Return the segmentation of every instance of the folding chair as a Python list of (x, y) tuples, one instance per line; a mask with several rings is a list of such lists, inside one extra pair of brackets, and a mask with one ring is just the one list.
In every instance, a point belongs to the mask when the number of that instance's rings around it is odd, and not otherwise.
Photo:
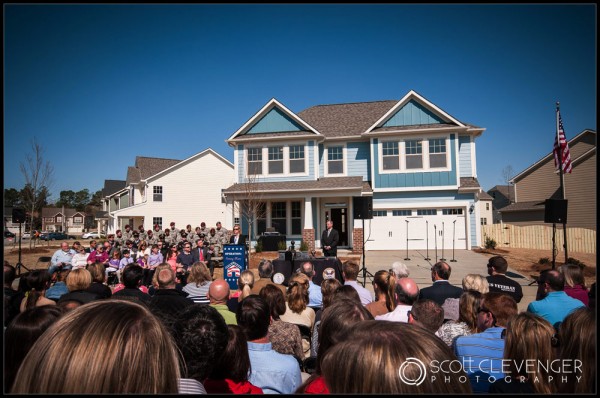
[(50, 266), (51, 258), (50, 256), (40, 256), (37, 261), (36, 264), (36, 269), (40, 268), (39, 265), (41, 263), (45, 263), (47, 268)]

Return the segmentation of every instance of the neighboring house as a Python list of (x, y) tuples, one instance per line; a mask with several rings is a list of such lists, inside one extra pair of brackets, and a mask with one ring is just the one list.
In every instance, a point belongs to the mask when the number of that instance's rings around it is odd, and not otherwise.
[(107, 231), (110, 229), (112, 234), (114, 232), (113, 227), (116, 222), (111, 212), (117, 210), (119, 207), (119, 196), (113, 195), (119, 191), (123, 191), (127, 184), (126, 180), (105, 180), (103, 189), (102, 190), (102, 210), (95, 211), (96, 230), (101, 231)]
[(480, 225), (488, 225), (493, 223), (493, 198), (489, 194), (484, 191), (481, 191), (478, 196), (478, 201), (480, 220)]
[[(399, 100), (314, 106), (296, 114), (275, 99), (270, 100), (226, 141), (233, 147), (236, 183), (225, 190), (227, 201), (237, 206), (245, 201), (258, 199), (264, 203), (258, 219), (248, 220), (242, 216), (242, 230), (245, 235), (251, 226), (253, 238), (272, 228), (286, 235), (287, 240), (304, 241), (310, 249), (321, 248), (320, 238), (327, 219), (331, 219), (340, 235), (340, 246), (361, 251), (366, 237), (365, 250), (395, 250), (407, 248), (420, 249), (439, 247), (466, 249), (480, 245), (480, 221), (476, 195), (482, 190), (477, 180), (475, 140), (485, 129), (459, 121), (415, 92), (411, 91)], [(363, 220), (354, 218), (353, 197), (372, 197), (373, 220)]]
[(107, 233), (112, 233), (128, 224), (137, 229), (139, 225), (143, 225), (145, 230), (152, 229), (154, 224), (159, 224), (164, 231), (173, 220), (179, 230), (190, 223), (194, 228), (204, 221), (209, 228), (214, 226), (220, 220), (225, 228), (231, 229), (234, 215), (232, 209), (224, 202), (222, 190), (234, 182), (234, 169), (233, 164), (209, 148), (184, 160), (165, 159), (137, 156), (134, 166), (128, 168), (125, 184), (114, 180), (114, 184), (105, 182), (106, 194), (103, 199), (103, 210), (107, 214), (98, 214), (107, 220)]
[[(568, 142), (572, 164), (572, 173), (564, 175), (565, 196), (568, 201), (567, 216), (567, 226), (586, 228), (596, 230), (596, 148), (597, 144), (596, 131), (586, 129)], [(554, 157), (552, 151), (550, 153), (517, 175), (511, 180), (515, 188), (515, 203), (501, 209), (503, 223), (518, 225), (544, 224), (545, 200), (551, 198), (560, 199), (560, 181), (558, 172), (554, 165)]]
[(42, 231), (55, 232), (82, 233), (85, 227), (85, 220), (86, 216), (85, 212), (70, 208), (60, 208), (44, 207), (42, 210)]
[(493, 198), (492, 204), (493, 210), (493, 223), (495, 224), (501, 222), (501, 214), (499, 210), (515, 202), (515, 191), (513, 185), (497, 185), (486, 192)]

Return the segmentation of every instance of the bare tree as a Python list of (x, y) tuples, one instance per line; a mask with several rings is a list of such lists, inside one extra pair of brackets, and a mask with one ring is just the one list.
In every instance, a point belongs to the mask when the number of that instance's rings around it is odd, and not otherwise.
[(502, 171), (502, 177), (504, 182), (508, 189), (508, 199), (509, 203), (512, 203), (511, 194), (511, 186), (510, 181), (514, 175), (514, 171), (511, 165), (507, 165)]
[[(20, 162), (20, 170), (25, 179), (25, 184), (28, 189), (24, 190), (23, 204), (30, 211), (32, 223), (34, 218), (35, 212), (39, 204), (40, 197), (46, 195), (52, 182), (53, 174), (53, 167), (49, 161), (44, 160), (44, 150), (41, 144), (37, 142), (35, 136), (31, 143), (32, 153), (27, 155), (24, 162)], [(30, 247), (31, 247), (33, 239), (30, 239)]]
[(234, 200), (233, 204), (234, 212), (240, 215), (246, 222), (248, 226), (248, 241), (251, 242), (253, 237), (254, 224), (260, 219), (265, 218), (266, 214), (266, 204), (264, 201), (262, 193), (258, 190), (258, 177), (253, 174), (245, 178), (244, 182), (238, 184), (238, 190), (234, 195), (232, 199)]

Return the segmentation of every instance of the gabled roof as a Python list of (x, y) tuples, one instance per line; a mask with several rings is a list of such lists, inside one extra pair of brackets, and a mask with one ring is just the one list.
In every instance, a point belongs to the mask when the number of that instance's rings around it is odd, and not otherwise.
[[(550, 161), (554, 161), (554, 157), (553, 152), (549, 152), (549, 153), (536, 162), (532, 165), (523, 171), (512, 178), (510, 182), (514, 183), (516, 181), (522, 179), (526, 175), (533, 171), (539, 166), (543, 163)], [(585, 129), (579, 134), (567, 142), (570, 149), (579, 141), (583, 139), (584, 135), (589, 134), (596, 135), (596, 131), (589, 129)], [(590, 153), (590, 151), (588, 151), (582, 155), (575, 158), (572, 157), (571, 160), (572, 164), (574, 163), (578, 163), (578, 159)], [(591, 151), (595, 151), (594, 147)]]
[(479, 192), (481, 188), (477, 178), (473, 177), (460, 177), (460, 185), (458, 188), (458, 192)]
[(102, 196), (104, 197), (109, 196), (117, 192), (126, 187), (126, 181), (124, 180), (105, 180), (103, 189), (102, 190)]
[(509, 185), (511, 186), (505, 185), (496, 185), (487, 191), (488, 195), (491, 192), (495, 191), (499, 192), (504, 196), (508, 198), (509, 196), (509, 188), (510, 190), (510, 197), (514, 199), (515, 195), (515, 189), (514, 185)]
[(497, 210), (502, 213), (505, 212), (531, 211), (545, 211), (545, 201), (540, 202), (539, 200), (537, 201), (530, 201), (513, 203), (502, 208)]
[(493, 199), (493, 197), (492, 197), (484, 191), (481, 191), (478, 196), (478, 199), (481, 200), (488, 200), (492, 201)]
[(42, 217), (46, 217), (48, 218), (53, 217), (59, 214), (63, 214), (66, 218), (70, 218), (77, 214), (84, 216), (87, 214), (83, 211), (79, 211), (75, 209), (71, 208), (64, 208), (64, 214), (63, 212), (63, 208), (61, 208), (55, 207), (57, 208), (49, 207), (46, 207), (42, 208)]

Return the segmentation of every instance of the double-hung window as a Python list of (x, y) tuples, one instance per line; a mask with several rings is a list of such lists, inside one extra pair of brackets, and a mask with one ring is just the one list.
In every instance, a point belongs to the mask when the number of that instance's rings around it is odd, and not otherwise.
[(283, 146), (278, 146), (274, 147), (268, 147), (268, 174), (283, 174), (283, 168), (284, 160)]
[(156, 202), (162, 202), (162, 198), (163, 188), (162, 186), (153, 186), (153, 201)]
[(405, 140), (406, 165), (406, 169), (422, 169), (423, 167), (422, 144), (422, 140)]
[(382, 143), (382, 147), (383, 167), (384, 170), (397, 170), (400, 168), (399, 151), (399, 143), (396, 141), (387, 141)]
[(305, 153), (303, 145), (289, 145), (289, 173), (305, 173)]
[(343, 146), (330, 146), (327, 150), (327, 161), (328, 159), (327, 172), (329, 174), (343, 174)]
[(446, 161), (447, 157), (446, 142), (444, 138), (437, 138), (433, 139), (429, 139), (429, 168), (445, 168), (447, 165)]
[(248, 175), (262, 175), (262, 148), (248, 148)]

